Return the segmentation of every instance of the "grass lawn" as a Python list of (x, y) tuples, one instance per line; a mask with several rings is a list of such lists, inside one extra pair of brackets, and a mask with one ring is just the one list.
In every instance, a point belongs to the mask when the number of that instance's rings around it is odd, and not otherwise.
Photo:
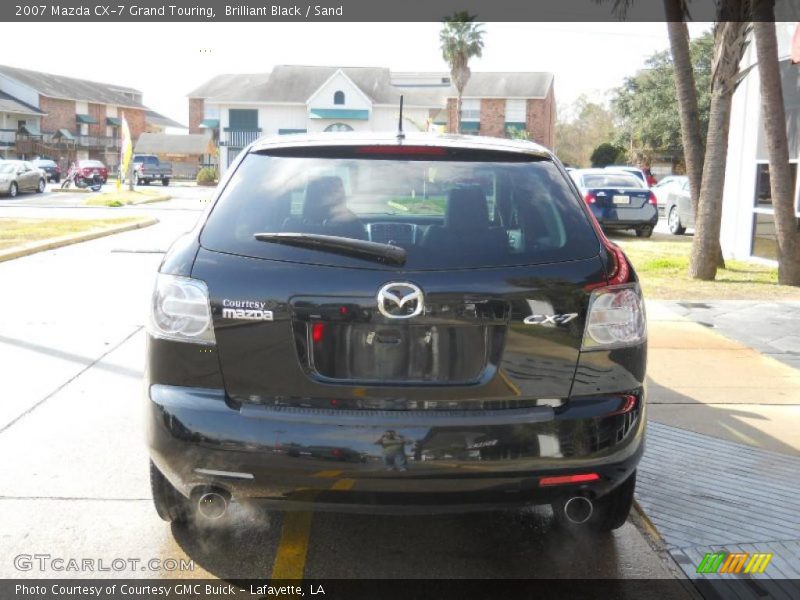
[(83, 204), (95, 206), (104, 206), (115, 207), (127, 205), (162, 201), (167, 200), (171, 197), (163, 192), (155, 190), (138, 190), (130, 191), (124, 187), (118, 192), (116, 191), (91, 194)]
[(445, 207), (446, 200), (445, 196), (431, 196), (427, 198), (421, 197), (409, 197), (393, 198), (389, 203), (389, 205), (402, 211), (406, 211), (410, 214), (425, 215), (444, 215)]
[(687, 274), (692, 237), (655, 233), (651, 239), (638, 239), (629, 233), (612, 234), (612, 239), (622, 247), (633, 264), (640, 279), (646, 298), (679, 300), (712, 299), (800, 300), (800, 288), (777, 285), (777, 269), (749, 262), (726, 260), (726, 269), (718, 269), (716, 280), (709, 282), (691, 279)]
[(141, 220), (137, 217), (129, 217), (127, 218), (93, 219), (22, 219), (0, 218), (0, 251), (29, 242), (40, 241), (72, 234), (107, 228), (113, 226)]

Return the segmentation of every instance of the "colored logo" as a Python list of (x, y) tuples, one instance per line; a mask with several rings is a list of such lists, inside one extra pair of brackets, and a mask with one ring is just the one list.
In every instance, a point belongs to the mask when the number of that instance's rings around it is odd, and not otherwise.
[(763, 573), (773, 557), (773, 553), (730, 553), (721, 551), (714, 553), (706, 553), (697, 568), (696, 572), (707, 574), (711, 573), (728, 574), (737, 574), (741, 573), (752, 574)]

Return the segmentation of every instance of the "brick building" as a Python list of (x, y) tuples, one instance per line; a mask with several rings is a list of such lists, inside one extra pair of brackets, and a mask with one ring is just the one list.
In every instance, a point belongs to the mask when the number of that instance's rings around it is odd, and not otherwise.
[(63, 168), (73, 159), (98, 159), (114, 169), (118, 163), (121, 143), (120, 125), (123, 114), (128, 122), (134, 143), (149, 126), (149, 121), (164, 117), (148, 109), (142, 102), (142, 92), (132, 88), (0, 65), (0, 158), (31, 158), (38, 156), (51, 158), (60, 162)]
[(528, 138), (549, 147), (553, 147), (555, 119), (554, 78), (551, 73), (522, 72), (504, 73), (473, 73), (463, 95), (461, 124), (457, 123), (456, 91), (447, 72), (392, 72), (387, 68), (354, 67), (276, 66), (271, 73), (218, 75), (189, 93), (189, 130), (192, 134), (205, 132), (219, 147), (219, 163), (223, 171), (245, 145), (263, 135), (321, 131), (383, 131), (396, 128), (400, 95), (404, 97), (405, 127), (409, 130), (426, 128), (430, 122), (443, 126), (450, 132), (501, 137), (512, 136), (515, 130), (527, 132)]

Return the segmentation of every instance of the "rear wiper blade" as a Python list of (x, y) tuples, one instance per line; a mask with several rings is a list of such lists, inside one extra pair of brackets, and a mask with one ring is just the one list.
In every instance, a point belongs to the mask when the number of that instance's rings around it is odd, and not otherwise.
[(393, 245), (337, 236), (302, 233), (283, 232), (281, 233), (255, 233), (254, 238), (260, 241), (341, 254), (362, 259), (400, 266), (405, 264), (407, 256), (405, 249)]

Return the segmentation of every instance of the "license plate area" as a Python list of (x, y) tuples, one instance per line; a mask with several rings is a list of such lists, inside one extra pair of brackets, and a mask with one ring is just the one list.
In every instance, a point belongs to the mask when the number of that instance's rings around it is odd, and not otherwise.
[(614, 195), (613, 198), (613, 204), (618, 205), (629, 205), (630, 203), (630, 197), (626, 195)]
[(316, 374), (326, 379), (341, 381), (389, 384), (406, 383), (461, 384), (477, 382), (487, 366), (489, 351), (491, 326), (479, 325), (389, 325), (373, 323), (311, 322), (305, 324), (310, 369)]

